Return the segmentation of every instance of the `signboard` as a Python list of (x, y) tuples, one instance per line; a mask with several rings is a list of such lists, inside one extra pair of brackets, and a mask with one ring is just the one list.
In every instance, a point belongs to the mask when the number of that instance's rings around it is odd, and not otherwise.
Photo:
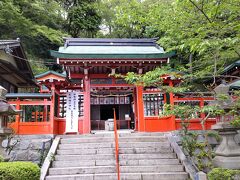
[(78, 92), (67, 92), (67, 101), (66, 118), (66, 128), (65, 133), (76, 132), (78, 132), (78, 96), (79, 96)]
[(116, 105), (123, 104), (130, 104), (130, 98), (126, 96), (127, 97), (123, 96), (118, 96), (120, 97), (92, 97), (91, 100), (91, 104), (94, 105), (101, 105), (116, 104)]

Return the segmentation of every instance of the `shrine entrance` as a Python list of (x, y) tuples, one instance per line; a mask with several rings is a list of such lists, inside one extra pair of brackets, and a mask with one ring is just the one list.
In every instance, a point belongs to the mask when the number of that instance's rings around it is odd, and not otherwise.
[(100, 119), (106, 121), (104, 120), (113, 119), (114, 115), (113, 110), (114, 108), (116, 112), (116, 118), (119, 119), (119, 105), (100, 105)]
[(91, 130), (109, 130), (107, 126), (108, 121), (110, 121), (114, 118), (113, 109), (114, 107), (116, 112), (117, 125), (118, 129), (133, 129), (134, 127), (134, 114), (132, 104), (133, 106), (133, 100), (132, 95), (124, 96), (118, 96), (116, 95), (112, 96), (108, 95), (110, 96), (92, 96), (91, 99)]

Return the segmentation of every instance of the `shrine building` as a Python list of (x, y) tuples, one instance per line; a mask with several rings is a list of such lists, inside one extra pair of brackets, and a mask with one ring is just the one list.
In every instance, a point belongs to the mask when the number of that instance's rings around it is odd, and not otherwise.
[[(173, 93), (165, 93), (155, 87), (144, 87), (140, 85), (134, 85), (126, 83), (123, 79), (112, 76), (110, 74), (125, 74), (129, 72), (134, 72), (140, 74), (153, 70), (157, 67), (161, 67), (169, 63), (171, 57), (174, 56), (174, 52), (166, 52), (157, 44), (155, 39), (92, 39), (66, 38), (63, 46), (57, 51), (51, 51), (51, 55), (57, 60), (57, 63), (63, 67), (64, 73), (59, 73), (51, 71), (35, 76), (35, 78), (40, 89), (40, 93), (20, 94), (7, 94), (8, 101), (22, 111), (21, 115), (17, 115), (15, 122), (11, 123), (17, 134), (57, 134), (74, 133), (85, 134), (94, 131), (111, 129), (111, 119), (113, 119), (113, 108), (116, 112), (118, 129), (130, 129), (142, 132), (162, 132), (175, 130), (180, 128), (181, 121), (175, 116), (160, 117), (164, 104), (169, 104), (188, 103), (202, 107), (214, 99), (211, 94), (203, 97), (185, 94), (174, 95)], [(200, 118), (205, 117), (205, 114), (199, 114), (191, 120), (190, 129), (201, 129)], [(164, 85), (173, 86), (179, 82), (166, 75), (164, 78)], [(215, 122), (215, 118), (208, 118), (205, 129), (209, 129)]]

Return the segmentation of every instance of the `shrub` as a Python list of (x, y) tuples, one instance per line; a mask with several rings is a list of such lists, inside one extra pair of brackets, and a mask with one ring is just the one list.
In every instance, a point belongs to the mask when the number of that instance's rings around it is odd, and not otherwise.
[(233, 127), (240, 128), (240, 118), (239, 117), (237, 118), (232, 121), (231, 120), (231, 124)]
[(39, 180), (40, 178), (40, 169), (36, 164), (29, 162), (1, 162), (0, 165), (0, 179), (3, 180)]
[(212, 169), (208, 174), (208, 179), (211, 180), (232, 180), (234, 179), (234, 175), (239, 174), (240, 174), (240, 170), (234, 170), (219, 168), (216, 168)]
[(0, 162), (4, 162), (4, 158), (0, 155)]

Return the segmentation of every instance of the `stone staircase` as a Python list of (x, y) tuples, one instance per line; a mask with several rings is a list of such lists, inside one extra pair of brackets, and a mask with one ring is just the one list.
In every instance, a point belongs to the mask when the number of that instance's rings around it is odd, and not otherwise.
[[(107, 134), (83, 135), (79, 136), (75, 135), (67, 136), (62, 136), (54, 161), (45, 180), (117, 180), (115, 153), (114, 135), (109, 133)], [(162, 133), (119, 133), (119, 155), (121, 179), (128, 180), (181, 180), (188, 179), (188, 174), (184, 170), (183, 166), (180, 164), (167, 139)]]

